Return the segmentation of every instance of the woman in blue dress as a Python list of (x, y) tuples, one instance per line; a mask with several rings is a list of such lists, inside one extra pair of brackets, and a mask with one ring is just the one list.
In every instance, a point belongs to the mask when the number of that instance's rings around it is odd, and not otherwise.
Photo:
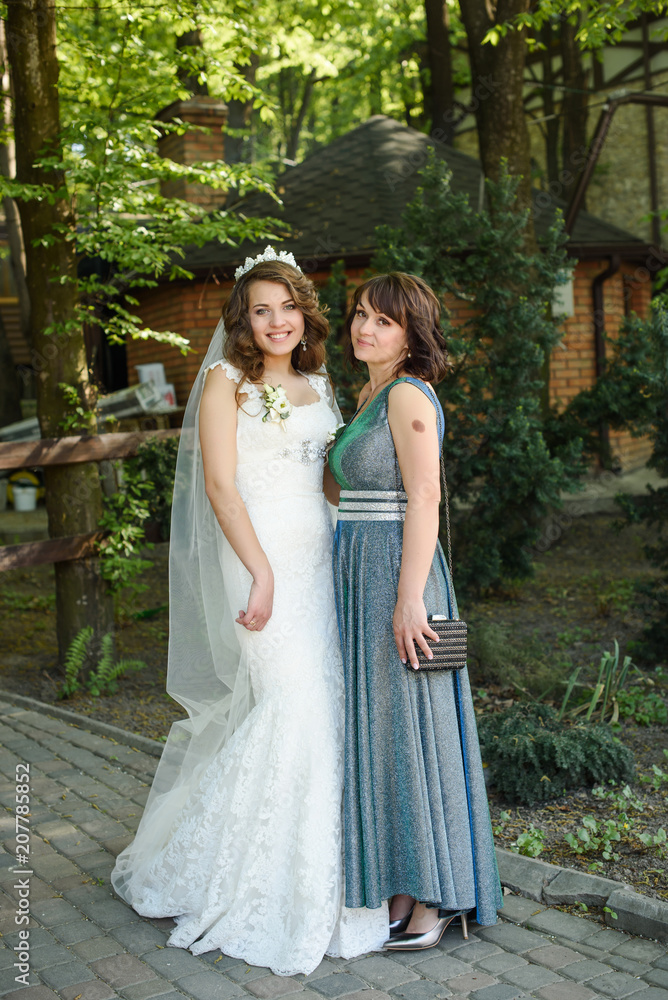
[(345, 801), (346, 906), (375, 908), (390, 899), (391, 936), (385, 947), (391, 950), (425, 949), (437, 944), (449, 922), (458, 915), (466, 938), (466, 913), (474, 909), (478, 924), (491, 925), (502, 902), (472, 700), (466, 671), (420, 671), (416, 647), (432, 658), (427, 639), (436, 640), (427, 615), (457, 616), (455, 597), (438, 535), (440, 490), (439, 462), (444, 426), (443, 412), (430, 383), (442, 379), (450, 366), (441, 331), (439, 300), (421, 278), (399, 272), (372, 278), (356, 290), (347, 322), (351, 361), (367, 365), (370, 379), (361, 391), (358, 410), (329, 453), (330, 499), (340, 490), (334, 557), (337, 609), (346, 680)]

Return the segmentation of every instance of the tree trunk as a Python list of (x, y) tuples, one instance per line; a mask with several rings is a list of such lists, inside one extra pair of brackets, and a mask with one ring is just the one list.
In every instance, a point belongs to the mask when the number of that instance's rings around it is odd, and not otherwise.
[[(573, 25), (564, 20), (560, 36), (563, 71), (564, 94), (562, 114), (564, 124), (562, 157), (564, 184), (563, 198), (568, 201), (586, 164), (587, 140), (588, 98), (586, 91), (586, 72), (583, 64), (581, 51), (575, 37), (580, 23)], [(583, 200), (582, 209), (586, 207)]]
[(21, 420), (22, 415), (20, 406), (21, 390), (20, 382), (12, 356), (6, 334), (4, 323), (0, 315), (0, 428)]
[[(76, 258), (74, 241), (64, 237), (75, 233), (75, 220), (62, 172), (41, 167), (36, 162), (41, 154), (59, 154), (59, 112), (55, 9), (53, 0), (13, 0), (7, 7), (7, 45), (13, 88), (17, 180), (21, 183), (51, 186), (56, 193), (53, 198), (18, 203), (25, 245), (27, 287), (30, 300), (30, 326), (33, 365), (38, 371), (36, 386), (38, 416), (42, 437), (63, 436), (62, 422), (69, 408), (59, 384), (64, 383), (77, 388), (81, 406), (89, 412), (95, 406), (88, 374), (82, 325), (77, 314)], [(113, 602), (100, 575), (97, 558), (55, 564), (58, 645), (61, 661), (74, 636), (87, 624), (94, 628), (96, 641), (113, 629)], [(95, 531), (103, 508), (98, 469), (93, 462), (45, 469), (46, 504), (51, 538)], [(55, 226), (61, 234), (53, 239)]]
[[(225, 160), (229, 163), (252, 162), (252, 144), (248, 136), (233, 134), (234, 130), (249, 130), (251, 123), (252, 101), (231, 99), (228, 103), (228, 116), (227, 121), (228, 127), (225, 138)], [(260, 58), (253, 52), (247, 65), (235, 65), (235, 70), (244, 77), (249, 84), (254, 85)]]
[[(554, 91), (551, 86), (545, 86), (543, 90), (543, 112), (547, 119), (545, 123), (546, 161), (546, 170), (548, 183), (558, 183), (559, 167), (559, 142), (560, 120), (556, 113)], [(552, 42), (554, 37), (551, 24), (547, 23), (543, 27), (541, 33), (541, 41), (545, 47), (542, 54), (543, 82), (548, 85), (554, 83)]]
[(207, 82), (200, 80), (198, 70), (205, 69), (205, 61), (201, 30), (196, 28), (176, 37), (176, 51), (190, 50), (191, 61), (190, 65), (181, 65), (178, 70), (178, 77), (182, 85), (193, 95), (199, 95), (208, 96), (209, 92)]
[(516, 206), (518, 211), (531, 208), (531, 177), (530, 144), (523, 103), (524, 77), (526, 53), (526, 30), (511, 30), (494, 45), (482, 43), (486, 33), (495, 26), (502, 24), (529, 10), (529, 0), (499, 0), (495, 7), (483, 0), (461, 0), (461, 14), (467, 37), (472, 79), (472, 100), (476, 118), (480, 156), (485, 177), (494, 180), (499, 179), (501, 160), (506, 159), (510, 174), (520, 177)]
[(428, 97), (425, 101), (426, 109), (431, 117), (431, 131), (440, 130), (443, 134), (439, 140), (451, 146), (454, 136), (453, 104), (454, 98), (452, 75), (452, 61), (449, 34), (449, 19), (447, 0), (425, 0), (428, 63), (430, 70), (430, 88)]

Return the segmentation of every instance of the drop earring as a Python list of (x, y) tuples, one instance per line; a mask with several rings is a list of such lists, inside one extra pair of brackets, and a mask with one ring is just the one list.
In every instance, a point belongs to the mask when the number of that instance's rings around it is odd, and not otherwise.
[(412, 355), (411, 354), (410, 349), (407, 354), (407, 358), (411, 358)]
[(300, 342), (302, 345), (303, 352), (307, 350), (307, 342), (306, 337), (307, 336), (303, 335)]

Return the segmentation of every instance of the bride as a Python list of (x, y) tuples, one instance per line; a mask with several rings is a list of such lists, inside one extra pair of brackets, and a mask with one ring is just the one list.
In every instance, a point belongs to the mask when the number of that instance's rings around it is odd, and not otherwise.
[(216, 949), (281, 975), (313, 972), (325, 953), (348, 958), (380, 947), (389, 935), (387, 909), (346, 909), (342, 904), (343, 683), (331, 573), (332, 525), (322, 486), (324, 456), (340, 417), (327, 376), (321, 375), (328, 325), (318, 306), (316, 291), (289, 254), (267, 250), (238, 269), (236, 282), (201, 369), (186, 409), (176, 471), (170, 553), (170, 634), (167, 692), (187, 709), (189, 718), (172, 726), (135, 840), (119, 856), (111, 879), (116, 892), (143, 916), (176, 918), (168, 944), (200, 954)]

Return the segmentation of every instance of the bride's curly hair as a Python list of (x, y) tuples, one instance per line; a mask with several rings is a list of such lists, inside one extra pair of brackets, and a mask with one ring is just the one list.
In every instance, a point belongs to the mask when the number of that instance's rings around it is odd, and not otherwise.
[(226, 331), (224, 354), (226, 359), (244, 374), (237, 392), (242, 392), (243, 381), (260, 382), (264, 367), (264, 356), (254, 340), (249, 313), (249, 292), (251, 284), (256, 281), (266, 281), (280, 283), (286, 287), (304, 318), (304, 333), (306, 340), (306, 351), (300, 341), (292, 353), (292, 365), (297, 371), (309, 374), (317, 372), (325, 362), (325, 344), (329, 331), (329, 323), (325, 314), (326, 308), (320, 307), (316, 288), (310, 279), (290, 265), (280, 261), (262, 261), (237, 280), (228, 299), (223, 306), (222, 315)]

